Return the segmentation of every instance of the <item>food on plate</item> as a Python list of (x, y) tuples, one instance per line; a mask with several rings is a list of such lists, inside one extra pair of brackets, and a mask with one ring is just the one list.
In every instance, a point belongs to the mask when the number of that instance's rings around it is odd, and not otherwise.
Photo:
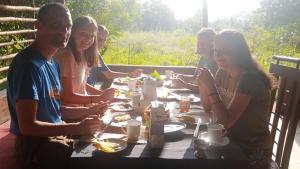
[(122, 114), (124, 115), (119, 115), (114, 117), (114, 121), (117, 122), (122, 122), (130, 120), (131, 118), (129, 114)]
[(182, 121), (183, 121), (187, 123), (193, 124), (196, 123), (196, 120), (193, 116), (184, 114), (180, 114), (176, 116), (176, 117)]
[(94, 146), (99, 150), (101, 150), (101, 151), (110, 153), (115, 152), (121, 149), (122, 148), (119, 143), (111, 142), (110, 142), (106, 140), (101, 141), (103, 140), (94, 142)]

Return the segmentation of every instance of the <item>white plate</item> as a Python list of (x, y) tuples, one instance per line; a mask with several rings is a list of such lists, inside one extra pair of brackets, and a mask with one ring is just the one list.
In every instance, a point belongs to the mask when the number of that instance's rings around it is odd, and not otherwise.
[(183, 94), (183, 96), (176, 94), (177, 95), (176, 98), (179, 102), (180, 101), (182, 97), (186, 97), (189, 98), (191, 103), (199, 103), (201, 101), (200, 97), (195, 96), (192, 94), (185, 96)]
[(166, 122), (168, 123), (164, 123), (164, 133), (170, 133), (179, 131), (185, 128), (186, 128), (186, 124), (185, 123), (177, 122)]
[[(124, 112), (114, 112), (114, 113), (106, 115), (105, 114), (102, 118), (103, 123), (105, 124), (109, 124), (109, 122), (110, 122), (112, 118), (114, 118), (118, 116), (124, 116), (126, 115), (131, 116), (128, 113)], [(117, 122), (115, 121), (111, 122), (110, 126), (117, 127), (126, 127), (127, 125), (128, 120), (132, 119), (131, 118), (125, 121)]]
[(212, 146), (225, 146), (229, 144), (230, 142), (229, 138), (225, 136), (220, 138), (221, 139), (213, 140), (215, 139), (210, 139), (208, 136), (208, 132), (204, 132), (202, 133), (198, 136), (198, 140), (199, 139), (207, 140), (210, 144)]
[[(112, 152), (103, 151), (103, 149), (99, 148), (96, 149), (104, 153), (115, 153), (119, 152), (123, 150), (127, 147), (127, 142), (121, 139), (115, 138), (104, 138), (106, 139), (102, 139), (96, 142), (98, 142), (98, 143), (94, 143), (95, 144), (99, 144), (99, 143), (100, 142), (104, 142), (104, 143), (106, 142), (110, 143), (115, 144), (114, 149), (113, 147), (114, 151)], [(97, 147), (99, 147), (98, 145)]]
[(132, 106), (128, 103), (120, 103), (118, 104), (114, 104), (111, 108), (113, 111), (124, 112), (132, 111), (133, 110)]

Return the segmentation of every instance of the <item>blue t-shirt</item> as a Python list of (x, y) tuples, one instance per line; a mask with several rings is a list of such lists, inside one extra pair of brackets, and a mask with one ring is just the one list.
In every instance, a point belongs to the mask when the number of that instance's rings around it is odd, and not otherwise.
[(57, 63), (53, 60), (49, 61), (44, 57), (37, 50), (30, 46), (29, 46), (18, 54), (13, 60), (10, 66), (8, 74), (8, 78), (7, 97), (9, 109), (11, 117), (11, 124), (10, 131), (17, 135), (21, 134), (19, 128), (16, 110), (16, 101), (20, 99), (27, 99), (34, 100), (38, 101), (38, 107), (37, 112), (36, 119), (40, 121), (54, 123), (61, 123), (60, 100), (60, 93), (62, 89), (60, 82), (60, 76), (59, 67)]
[(91, 68), (90, 75), (87, 80), (87, 83), (93, 86), (95, 85), (96, 81), (96, 75), (99, 73), (104, 72), (109, 70), (109, 69), (106, 64), (105, 64), (101, 55), (100, 54), (99, 52), (99, 59), (101, 66), (102, 67), (95, 67)]

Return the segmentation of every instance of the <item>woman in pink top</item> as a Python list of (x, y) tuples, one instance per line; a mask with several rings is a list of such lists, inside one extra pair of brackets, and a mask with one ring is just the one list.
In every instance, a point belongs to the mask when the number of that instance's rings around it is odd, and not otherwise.
[[(102, 103), (111, 100), (114, 96), (114, 89), (110, 88), (103, 91), (97, 89), (87, 84), (87, 78), (89, 75), (89, 67), (93, 66), (98, 65), (97, 48), (97, 43), (96, 39), (97, 31), (97, 25), (94, 19), (88, 16), (81, 16), (74, 20), (72, 29), (72, 33), (67, 47), (61, 50), (57, 54), (56, 59), (60, 66), (61, 70), (61, 81), (63, 88), (61, 96), (62, 104), (62, 111), (64, 119), (79, 119), (85, 116), (92, 114), (103, 114), (107, 107), (107, 103)], [(74, 109), (78, 109), (78, 113), (73, 113)], [(82, 111), (83, 108), (87, 111)], [(72, 111), (69, 111), (70, 108)]]

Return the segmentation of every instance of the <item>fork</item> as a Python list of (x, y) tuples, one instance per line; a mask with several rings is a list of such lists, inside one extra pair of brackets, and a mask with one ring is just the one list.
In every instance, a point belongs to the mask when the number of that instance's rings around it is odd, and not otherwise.
[(104, 134), (106, 129), (110, 126), (111, 123), (115, 121), (115, 117), (113, 115), (111, 119), (109, 122), (110, 123), (107, 123), (102, 131), (97, 134), (94, 134), (93, 136), (95, 139), (99, 140), (100, 137)]

